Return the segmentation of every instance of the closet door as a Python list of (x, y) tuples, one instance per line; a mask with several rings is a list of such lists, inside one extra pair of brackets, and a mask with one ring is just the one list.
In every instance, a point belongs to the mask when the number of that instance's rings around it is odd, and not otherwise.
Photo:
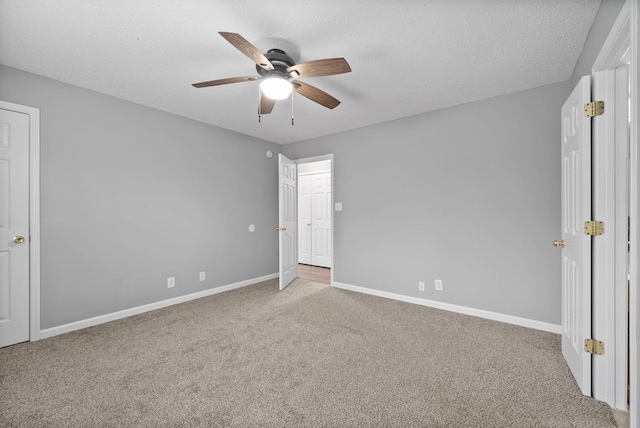
[(331, 173), (323, 173), (310, 175), (311, 181), (311, 240), (312, 249), (311, 260), (311, 264), (315, 266), (331, 267), (331, 213)]
[(299, 243), (298, 247), (299, 251), (298, 262), (305, 264), (312, 264), (312, 253), (311, 222), (312, 218), (311, 211), (311, 176), (307, 175), (299, 175), (298, 186), (298, 213)]

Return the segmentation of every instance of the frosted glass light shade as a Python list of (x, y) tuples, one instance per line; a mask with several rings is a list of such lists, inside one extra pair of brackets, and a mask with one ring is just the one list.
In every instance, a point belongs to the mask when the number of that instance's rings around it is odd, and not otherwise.
[(260, 84), (260, 88), (264, 95), (272, 99), (277, 100), (281, 100), (287, 98), (292, 91), (292, 87), (291, 83), (284, 79), (280, 78), (275, 78), (271, 77), (263, 80)]

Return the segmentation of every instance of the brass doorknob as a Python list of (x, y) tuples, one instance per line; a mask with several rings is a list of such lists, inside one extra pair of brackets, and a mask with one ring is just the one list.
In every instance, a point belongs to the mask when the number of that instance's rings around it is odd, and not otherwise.
[(311, 223), (308, 223), (305, 225), (310, 226), (311, 226)]
[(14, 236), (13, 238), (13, 242), (19, 244), (24, 242), (24, 237), (22, 236)]
[(285, 227), (276, 227), (276, 230), (279, 231), (285, 231), (288, 229)]
[(564, 247), (565, 243), (564, 240), (555, 240), (554, 242), (553, 240), (553, 245), (557, 247)]

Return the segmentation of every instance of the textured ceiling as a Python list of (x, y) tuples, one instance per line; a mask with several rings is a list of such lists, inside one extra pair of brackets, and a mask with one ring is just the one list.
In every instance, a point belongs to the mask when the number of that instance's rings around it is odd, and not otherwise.
[[(408, 0), (392, 1), (342, 0), (304, 1), (192, 0), (186, 1), (164, 0), (0, 0), (0, 63), (5, 65), (274, 142), (285, 144), (566, 80), (570, 78), (600, 4), (600, 0)], [(220, 31), (237, 32), (260, 48), (266, 49), (264, 39), (279, 38), (288, 42), (287, 50), (298, 51), (300, 62), (333, 57), (346, 57), (353, 72), (335, 76), (301, 79), (336, 97), (343, 103), (331, 111), (296, 94), (293, 99), (295, 126), (291, 126), (292, 100), (279, 101), (272, 114), (257, 120), (258, 83), (250, 82), (197, 89), (191, 83), (223, 78), (257, 74), (253, 63), (216, 32)]]

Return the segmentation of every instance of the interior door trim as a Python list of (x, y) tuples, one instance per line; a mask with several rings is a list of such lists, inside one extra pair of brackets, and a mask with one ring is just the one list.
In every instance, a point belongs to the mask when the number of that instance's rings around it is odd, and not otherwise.
[[(594, 173), (599, 177), (600, 183), (594, 187), (594, 211), (600, 217), (606, 216), (605, 224), (609, 224), (609, 233), (603, 239), (594, 241), (594, 274), (593, 291), (596, 303), (594, 307), (593, 320), (594, 335), (610, 345), (608, 354), (603, 358), (593, 358), (593, 397), (621, 410), (627, 410), (626, 395), (626, 376), (620, 376), (620, 370), (616, 371), (616, 366), (626, 366), (626, 343), (620, 343), (615, 338), (622, 336), (620, 329), (626, 330), (626, 325), (617, 321), (620, 311), (627, 312), (626, 294), (612, 285), (616, 283), (615, 273), (615, 220), (618, 208), (614, 191), (616, 169), (615, 158), (615, 146), (611, 142), (620, 143), (615, 135), (615, 69), (624, 64), (631, 58), (633, 23), (632, 16), (632, 2), (627, 1), (623, 6), (592, 67), (593, 94), (599, 100), (603, 100), (610, 105), (609, 114), (594, 121), (593, 145), (597, 162), (594, 163)], [(631, 373), (637, 370), (633, 360), (639, 358), (633, 348), (635, 340), (630, 336), (631, 358)], [(631, 206), (632, 200), (630, 200), (631, 229), (637, 228), (638, 212)], [(630, 197), (634, 197), (633, 168), (637, 168), (632, 157), (630, 168)], [(637, 315), (631, 303), (630, 331), (637, 327)], [(630, 262), (631, 284), (637, 284), (637, 273), (633, 273), (635, 263), (632, 256)], [(632, 389), (637, 387), (632, 374)], [(637, 245), (632, 237), (631, 246)], [(639, 409), (632, 409), (637, 413)]]

